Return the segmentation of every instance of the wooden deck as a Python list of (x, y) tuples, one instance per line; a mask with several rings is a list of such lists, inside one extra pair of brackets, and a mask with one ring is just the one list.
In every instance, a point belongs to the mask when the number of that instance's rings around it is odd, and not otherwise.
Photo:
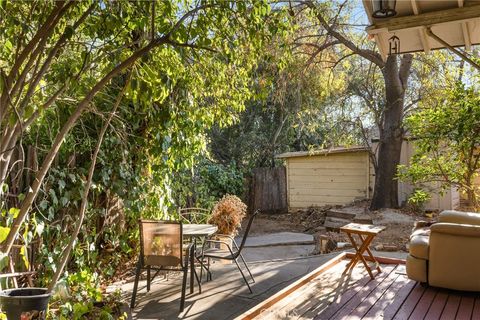
[(383, 265), (383, 272), (372, 281), (365, 277), (359, 281), (351, 288), (347, 290), (323, 311), (313, 318), (316, 319), (410, 319), (414, 320), (421, 319), (441, 319), (450, 320), (457, 319), (480, 320), (480, 294), (455, 291), (423, 286), (407, 278), (405, 274), (404, 266), (396, 265)]
[(356, 266), (354, 271), (347, 275), (342, 274), (348, 260), (343, 259), (308, 281), (269, 305), (262, 307), (260, 312), (252, 313), (241, 319), (260, 319), (264, 320), (285, 319), (314, 319), (318, 320), (337, 319), (427, 319), (431, 320), (436, 319), (452, 320), (459, 319), (480, 320), (480, 293), (461, 292), (424, 286), (406, 278), (405, 266), (400, 264), (383, 264), (381, 273), (372, 281), (363, 266)]

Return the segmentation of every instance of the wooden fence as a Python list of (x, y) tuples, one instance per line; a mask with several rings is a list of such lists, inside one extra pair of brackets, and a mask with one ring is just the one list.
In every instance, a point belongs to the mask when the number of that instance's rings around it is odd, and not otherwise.
[(253, 172), (250, 184), (250, 193), (249, 206), (251, 211), (258, 210), (265, 213), (278, 213), (287, 212), (288, 208), (287, 203), (286, 172), (285, 167), (270, 168), (257, 168), (253, 170)]

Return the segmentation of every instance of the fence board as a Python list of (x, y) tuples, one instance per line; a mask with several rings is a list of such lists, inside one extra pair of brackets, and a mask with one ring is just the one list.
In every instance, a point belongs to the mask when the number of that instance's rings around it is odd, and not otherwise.
[(252, 197), (251, 206), (253, 210), (259, 210), (266, 213), (279, 213), (288, 211), (287, 204), (286, 171), (286, 168), (282, 166), (283, 167), (269, 168), (257, 168), (253, 170), (252, 185), (251, 183), (252, 193)]

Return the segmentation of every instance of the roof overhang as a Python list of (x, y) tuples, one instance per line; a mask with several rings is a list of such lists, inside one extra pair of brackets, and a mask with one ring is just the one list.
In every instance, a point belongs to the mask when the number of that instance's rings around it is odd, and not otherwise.
[(480, 0), (397, 0), (395, 9), (397, 13), (393, 18), (380, 19), (372, 17), (372, 4), (370, 0), (363, 0), (363, 4), (371, 25), (365, 30), (376, 42), (382, 58), (386, 59), (390, 52), (389, 40), (394, 36), (399, 37), (400, 49), (395, 53), (429, 52), (436, 49), (462, 47), (469, 51), (473, 45), (480, 44)]
[(322, 155), (324, 156), (333, 154), (348, 153), (363, 152), (367, 152), (371, 150), (367, 147), (363, 146), (353, 146), (349, 147), (341, 147), (326, 149), (306, 151), (288, 152), (280, 154), (274, 157), (278, 159), (283, 159), (299, 157), (319, 156)]

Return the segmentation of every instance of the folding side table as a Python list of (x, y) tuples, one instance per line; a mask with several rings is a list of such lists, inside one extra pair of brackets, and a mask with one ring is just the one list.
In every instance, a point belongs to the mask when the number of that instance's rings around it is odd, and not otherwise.
[[(386, 228), (383, 226), (377, 226), (366, 224), (350, 223), (340, 228), (341, 231), (346, 233), (356, 252), (355, 256), (351, 260), (347, 265), (344, 274), (353, 269), (360, 259), (361, 260), (369, 274), (372, 280), (374, 279), (374, 275), (363, 254), (366, 251), (374, 263), (377, 270), (380, 274), (381, 270), (380, 265), (373, 255), (369, 247), (370, 244), (376, 235)], [(360, 241), (358, 245), (354, 238), (353, 234), (356, 234)]]

